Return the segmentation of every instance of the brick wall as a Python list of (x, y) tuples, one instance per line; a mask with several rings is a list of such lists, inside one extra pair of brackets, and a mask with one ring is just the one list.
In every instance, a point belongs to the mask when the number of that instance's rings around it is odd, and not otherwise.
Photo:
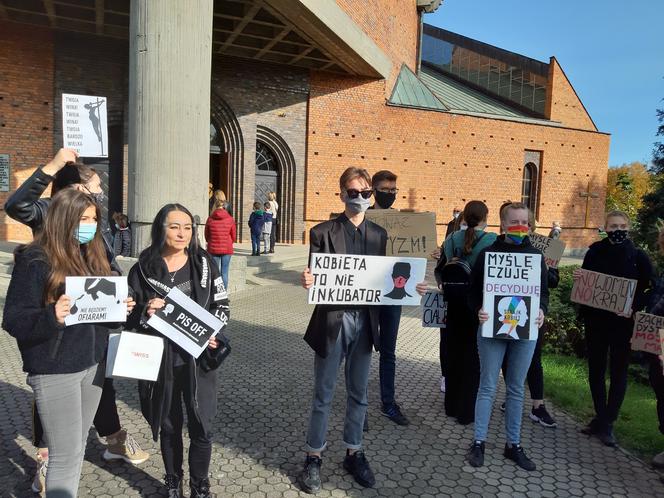
[[(9, 23), (0, 22), (0, 154), (10, 154), (10, 191), (14, 190), (31, 174), (35, 167), (48, 161), (52, 155), (53, 145), (53, 70), (54, 66), (53, 41), (50, 30)], [(32, 238), (31, 231), (23, 225), (7, 217), (3, 208), (0, 212), (0, 240), (13, 240), (26, 241)], [(2, 192), (0, 196), (0, 204), (4, 205), (9, 193)]]
[(562, 220), (568, 247), (584, 247), (595, 235), (594, 229), (584, 229), (585, 201), (577, 195), (590, 183), (592, 192), (600, 193), (600, 198), (590, 200), (589, 225), (595, 227), (602, 223), (608, 157), (609, 137), (605, 134), (561, 128), (386, 106), (377, 82), (312, 72), (310, 97), (306, 216), (307, 227), (328, 218), (332, 211), (343, 209), (337, 195), (339, 174), (349, 165), (363, 166), (371, 172), (387, 168), (399, 175), (400, 194), (395, 207), (435, 211), (441, 235), (454, 207), (475, 198), (485, 201), (490, 209), (490, 224), (498, 225), (497, 208), (506, 199), (520, 200), (525, 150), (542, 151), (540, 190), (540, 226), (548, 227), (553, 220)]
[(547, 95), (547, 102), (545, 114), (549, 119), (563, 123), (567, 127), (593, 131), (597, 131), (596, 127), (568, 79), (562, 68), (554, 57), (551, 57), (549, 68)]

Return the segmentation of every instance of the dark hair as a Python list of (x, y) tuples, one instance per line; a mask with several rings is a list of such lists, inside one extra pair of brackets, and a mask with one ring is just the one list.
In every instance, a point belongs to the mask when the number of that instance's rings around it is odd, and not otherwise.
[(388, 170), (381, 170), (374, 174), (371, 180), (372, 187), (375, 187), (379, 183), (384, 181), (395, 182), (397, 181), (397, 175)]
[(61, 190), (76, 184), (80, 184), (84, 185), (88, 183), (97, 172), (93, 168), (81, 163), (67, 162), (64, 167), (55, 174), (51, 189), (52, 196)]
[(272, 208), (271, 207), (271, 206), (270, 202), (266, 201), (263, 206), (264, 207), (268, 209)]
[(253, 203), (253, 207), (256, 211), (257, 210), (261, 209), (261, 205), (260, 202), (255, 202)]
[(339, 180), (340, 190), (345, 190), (348, 183), (352, 180), (357, 178), (361, 178), (366, 181), (367, 184), (371, 185), (371, 178), (369, 174), (366, 169), (357, 167), (348, 167), (342, 174)]
[(196, 255), (198, 248), (197, 226), (194, 217), (188, 209), (179, 203), (171, 203), (163, 206), (156, 215), (152, 224), (151, 231), (151, 245), (145, 250), (149, 252), (151, 258), (156, 258), (161, 257), (161, 252), (165, 244), (166, 236), (166, 220), (170, 212), (175, 211), (179, 211), (188, 215), (192, 223), (192, 236), (189, 244), (188, 251), (190, 255)]
[(464, 243), (463, 254), (468, 255), (472, 253), (473, 245), (475, 241), (475, 229), (479, 224), (487, 219), (488, 213), (488, 208), (484, 202), (478, 200), (474, 200), (467, 203), (463, 211), (463, 219), (467, 225), (467, 229), (464, 235)]

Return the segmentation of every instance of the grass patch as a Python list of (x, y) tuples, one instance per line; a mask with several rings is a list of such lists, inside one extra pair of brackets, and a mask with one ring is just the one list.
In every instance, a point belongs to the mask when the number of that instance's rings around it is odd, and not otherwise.
[[(628, 384), (627, 393), (618, 420), (614, 426), (614, 432), (621, 446), (648, 460), (655, 454), (664, 450), (664, 438), (658, 429), (655, 394), (650, 387), (636, 383), (630, 379)], [(545, 396), (558, 407), (573, 415), (584, 425), (593, 417), (594, 411), (587, 378), (587, 361), (573, 357), (542, 353), (542, 360), (545, 382)]]

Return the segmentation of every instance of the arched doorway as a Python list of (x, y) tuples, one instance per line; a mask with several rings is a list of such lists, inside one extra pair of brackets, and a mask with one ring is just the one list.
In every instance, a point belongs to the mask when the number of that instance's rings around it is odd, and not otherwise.
[(257, 141), (256, 146), (255, 194), (253, 199), (264, 204), (268, 199), (269, 192), (277, 192), (277, 198), (280, 198), (278, 189), (279, 181), (279, 164), (275, 154), (266, 144), (261, 141)]
[(230, 198), (230, 177), (231, 169), (229, 160), (230, 156), (225, 146), (223, 138), (215, 123), (210, 123), (210, 130), (209, 179), (211, 192), (220, 189), (226, 194), (227, 198)]

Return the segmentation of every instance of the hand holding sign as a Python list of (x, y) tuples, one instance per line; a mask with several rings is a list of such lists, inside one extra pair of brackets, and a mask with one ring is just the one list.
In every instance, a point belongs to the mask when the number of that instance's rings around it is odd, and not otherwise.
[(309, 289), (314, 283), (314, 277), (312, 273), (310, 272), (310, 268), (307, 267), (302, 273), (301, 278), (301, 284), (304, 289)]
[(57, 153), (53, 159), (42, 168), (43, 172), (51, 176), (53, 176), (64, 167), (67, 163), (72, 162), (76, 162), (78, 159), (78, 153), (73, 149), (61, 148)]
[(147, 302), (148, 305), (146, 310), (146, 314), (150, 317), (158, 310), (164, 307), (166, 303), (165, 303), (164, 299), (158, 298), (154, 298)]
[(63, 293), (54, 305), (55, 311), (56, 321), (61, 325), (65, 325), (65, 318), (70, 315), (71, 298)]

